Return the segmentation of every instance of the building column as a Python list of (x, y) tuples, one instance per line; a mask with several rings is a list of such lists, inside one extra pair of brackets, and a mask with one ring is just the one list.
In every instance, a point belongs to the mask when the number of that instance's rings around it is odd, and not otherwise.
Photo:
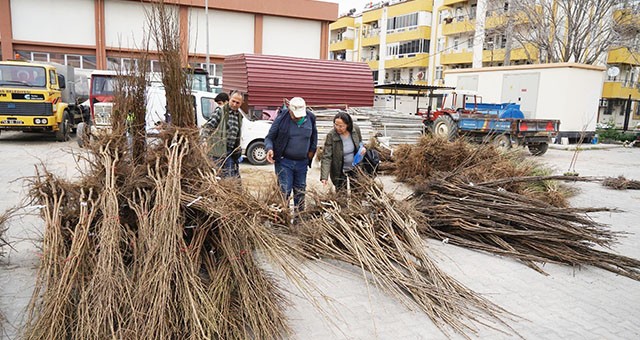
[(319, 58), (322, 59), (328, 59), (329, 53), (329, 37), (330, 31), (328, 22), (322, 22), (321, 25), (321, 32), (320, 45), (321, 43), (320, 50), (320, 54)]
[(5, 60), (14, 59), (13, 42), (12, 28), (10, 0), (0, 0), (0, 37), (2, 45), (2, 59)]
[[(386, 70), (385, 65), (385, 61), (387, 57), (386, 35), (387, 29), (388, 8), (385, 4), (382, 9), (382, 13), (379, 26), (379, 36), (378, 65), (378, 73), (377, 84), (385, 84), (385, 74)], [(395, 101), (394, 103), (394, 109), (395, 107)]]
[(188, 65), (189, 49), (189, 7), (181, 5), (179, 7), (179, 26), (180, 48), (180, 56), (183, 67), (184, 66)]
[(95, 22), (95, 34), (96, 48), (95, 52), (96, 56), (96, 65), (97, 69), (106, 70), (107, 68), (105, 34), (105, 13), (104, 0), (95, 0), (94, 4)]
[(475, 35), (474, 40), (473, 51), (472, 68), (481, 68), (483, 65), (483, 51), (485, 36), (485, 23), (487, 7), (487, 0), (478, 0), (477, 5), (476, 16)]
[(263, 15), (261, 14), (255, 14), (254, 17), (254, 53), (257, 54), (262, 54), (263, 42)]

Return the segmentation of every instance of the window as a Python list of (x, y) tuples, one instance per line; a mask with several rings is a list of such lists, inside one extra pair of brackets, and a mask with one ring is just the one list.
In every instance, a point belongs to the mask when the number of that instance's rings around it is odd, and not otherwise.
[(507, 38), (506, 40), (506, 35), (501, 35), (500, 38), (500, 47), (498, 48), (506, 48), (506, 44)]
[(492, 37), (487, 37), (485, 41), (485, 50), (493, 50), (495, 46), (494, 45), (493, 37), (491, 36)]
[(76, 68), (82, 68), (82, 56), (76, 55), (65, 55), (65, 64), (68, 65), (72, 66)]
[(49, 72), (49, 83), (52, 85), (56, 85), (58, 82), (58, 80), (56, 76), (55, 71), (51, 70)]
[(475, 20), (477, 9), (477, 4), (472, 4), (470, 8), (469, 14), (469, 18), (473, 20), (474, 18)]
[(387, 46), (387, 55), (392, 56), (401, 56), (420, 53), (428, 53), (429, 49), (429, 40), (419, 39), (420, 40), (403, 41), (405, 42), (395, 43)]
[(468, 37), (467, 44), (467, 48), (472, 49), (474, 44), (473, 37), (471, 36), (472, 37)]
[(444, 50), (445, 42), (445, 38), (438, 38), (437, 45), (437, 52), (442, 52)]
[(31, 61), (35, 61), (48, 62), (50, 61), (49, 57), (49, 53), (35, 52), (31, 52)]
[(443, 73), (443, 66), (436, 66), (435, 71), (435, 78), (438, 79), (442, 79)]
[(396, 82), (400, 81), (401, 77), (401, 70), (399, 69), (395, 69), (391, 72), (393, 72), (393, 81)]
[(411, 13), (413, 14), (401, 15), (403, 16), (394, 17), (387, 19), (387, 32), (392, 31), (397, 29), (401, 29), (406, 27), (410, 27), (417, 26), (418, 22), (418, 13)]
[(454, 50), (458, 50), (459, 46), (459, 38), (457, 37), (455, 37), (453, 41), (453, 48)]

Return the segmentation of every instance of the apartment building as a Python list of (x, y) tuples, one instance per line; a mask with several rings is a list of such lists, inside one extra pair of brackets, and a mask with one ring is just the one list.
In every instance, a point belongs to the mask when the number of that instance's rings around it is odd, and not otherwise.
[[(149, 31), (147, 18), (153, 6), (152, 1), (123, 0), (0, 0), (0, 60), (14, 59), (16, 55), (25, 60), (55, 62), (71, 65), (83, 69), (125, 69), (133, 62), (132, 57), (142, 49), (145, 33)], [(180, 33), (184, 40), (182, 46), (183, 59), (193, 66), (205, 66), (206, 56), (210, 56), (210, 74), (221, 77), (223, 60), (226, 55), (244, 53), (265, 54), (322, 59), (328, 59), (329, 26), (338, 16), (338, 4), (308, 0), (270, 0), (267, 5), (261, 0), (218, 0), (214, 1), (196, 0), (165, 0), (166, 7), (177, 19)], [(152, 51), (150, 65), (151, 72), (159, 71), (160, 66)]]
[(411, 1), (393, 0), (388, 2), (372, 3), (368, 4), (362, 13), (350, 13), (340, 18), (330, 25), (330, 40), (329, 51), (330, 59), (367, 62), (372, 70), (376, 84), (382, 84), (394, 82), (411, 83), (427, 83), (427, 71), (429, 64), (429, 53), (431, 46), (431, 31), (433, 0), (415, 0)]
[[(368, 4), (361, 12), (346, 14), (330, 25), (329, 55), (331, 59), (362, 61), (368, 62), (377, 84), (399, 83), (412, 84), (443, 85), (443, 72), (448, 69), (496, 66), (502, 66), (508, 50), (510, 65), (534, 64), (540, 62), (539, 51), (531, 44), (520, 44), (514, 39), (508, 39), (509, 22), (518, 23), (517, 13), (507, 0), (395, 0)], [(626, 124), (632, 128), (640, 121), (640, 53), (634, 51), (638, 48), (618, 47), (609, 51), (602, 61), (609, 70), (604, 80), (598, 118), (599, 122), (613, 121), (619, 128)], [(625, 9), (617, 9), (613, 14), (615, 18), (620, 18)]]

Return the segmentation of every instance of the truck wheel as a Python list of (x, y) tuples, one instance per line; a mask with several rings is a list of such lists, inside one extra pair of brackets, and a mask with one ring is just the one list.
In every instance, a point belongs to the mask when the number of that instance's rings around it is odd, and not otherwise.
[(548, 143), (539, 143), (541, 144), (528, 145), (529, 152), (533, 155), (535, 156), (539, 156), (543, 155), (547, 152), (548, 148)]
[(458, 126), (457, 125), (450, 116), (446, 115), (441, 115), (434, 121), (433, 125), (433, 129), (432, 131), (434, 135), (440, 137), (445, 138), (450, 141), (454, 139), (457, 135)]
[(500, 135), (498, 135), (494, 137), (493, 142), (497, 149), (506, 151), (512, 147), (512, 144), (509, 136), (504, 134)]
[(65, 110), (63, 115), (62, 120), (58, 125), (58, 131), (56, 131), (56, 140), (62, 142), (68, 141), (70, 137), (70, 131), (72, 124), (71, 119), (67, 110)]
[(267, 163), (266, 154), (266, 150), (264, 142), (259, 141), (251, 143), (247, 149), (246, 154), (249, 162), (254, 165), (263, 165)]

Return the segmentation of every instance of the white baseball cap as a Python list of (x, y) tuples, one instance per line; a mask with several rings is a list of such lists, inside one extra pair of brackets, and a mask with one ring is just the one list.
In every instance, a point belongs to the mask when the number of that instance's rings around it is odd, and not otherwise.
[(294, 117), (299, 118), (305, 117), (306, 115), (306, 105), (305, 100), (299, 97), (293, 97), (289, 102), (289, 110), (293, 113)]

